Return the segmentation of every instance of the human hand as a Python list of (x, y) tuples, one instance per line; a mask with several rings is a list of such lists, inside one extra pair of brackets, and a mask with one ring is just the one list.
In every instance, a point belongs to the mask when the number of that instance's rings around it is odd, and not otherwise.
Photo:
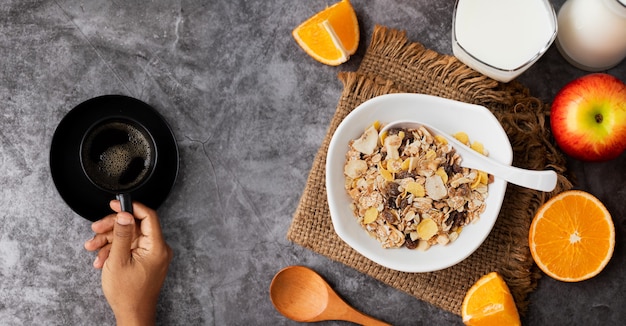
[(156, 212), (139, 203), (133, 202), (134, 216), (126, 212), (121, 212), (119, 200), (112, 200), (110, 206), (117, 214), (111, 214), (92, 224), (92, 230), (97, 234), (85, 243), (85, 248), (90, 251), (99, 251), (93, 264), (95, 268), (102, 268), (102, 286), (105, 296), (115, 315), (118, 325), (154, 324), (159, 293), (167, 274), (168, 267), (173, 255), (171, 249), (164, 241)]

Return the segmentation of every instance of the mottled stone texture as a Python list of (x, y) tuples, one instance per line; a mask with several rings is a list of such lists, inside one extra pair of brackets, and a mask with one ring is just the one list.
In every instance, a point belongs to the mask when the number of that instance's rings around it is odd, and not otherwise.
[[(94, 255), (83, 250), (83, 242), (92, 236), (89, 223), (75, 214), (58, 195), (49, 173), (49, 148), (56, 125), (73, 106), (94, 96), (113, 93), (134, 96), (154, 106), (172, 126), (180, 148), (181, 166), (179, 178), (168, 200), (159, 209), (166, 239), (176, 253), (158, 306), (158, 322), (164, 325), (259, 325), (292, 323), (275, 311), (267, 295), (273, 273), (288, 265), (303, 264), (318, 270), (347, 301), (363, 311), (397, 325), (461, 324), (460, 319), (287, 241), (285, 236), (314, 156), (325, 133), (342, 88), (336, 76), (342, 70), (356, 70), (376, 23), (407, 31), (408, 37), (442, 53), (451, 53), (450, 36), (453, 1), (403, 0), (352, 0), (360, 21), (362, 36), (358, 52), (348, 63), (336, 68), (317, 63), (297, 47), (290, 34), (294, 26), (333, 1), (167, 1), (2, 0), (0, 8), (0, 325), (69, 325), (114, 324), (114, 319), (100, 289), (100, 272), (91, 267)], [(593, 279), (575, 284), (560, 283), (544, 276), (531, 297), (531, 306), (525, 321), (528, 325), (623, 325), (626, 284), (624, 236), (626, 225), (625, 155), (608, 163), (588, 164), (572, 160), (570, 166), (582, 188), (598, 196), (613, 214), (617, 232), (616, 253), (604, 272)], [(548, 103), (564, 83), (586, 73), (569, 66), (553, 47), (538, 63), (519, 78), (537, 96)], [(609, 72), (626, 79), (626, 62)], [(563, 1), (553, 1), (557, 10)]]

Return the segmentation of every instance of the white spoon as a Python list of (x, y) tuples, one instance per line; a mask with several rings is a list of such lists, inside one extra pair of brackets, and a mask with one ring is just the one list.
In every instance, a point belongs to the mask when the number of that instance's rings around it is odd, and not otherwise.
[(551, 170), (540, 171), (523, 169), (503, 164), (477, 152), (462, 143), (455, 138), (427, 124), (415, 121), (405, 120), (398, 120), (390, 123), (383, 127), (379, 134), (382, 134), (390, 129), (397, 129), (402, 128), (407, 129), (417, 129), (422, 125), (433, 135), (439, 135), (445, 138), (462, 158), (459, 166), (480, 170), (493, 175), (513, 184), (528, 188), (547, 192), (551, 191), (555, 188), (557, 180), (557, 173)]

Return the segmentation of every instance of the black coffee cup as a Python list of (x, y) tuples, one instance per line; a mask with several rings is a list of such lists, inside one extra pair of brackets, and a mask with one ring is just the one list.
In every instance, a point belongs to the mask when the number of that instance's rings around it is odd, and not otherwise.
[(139, 123), (131, 119), (122, 117), (106, 118), (94, 124), (89, 128), (83, 137), (80, 148), (80, 160), (83, 171), (91, 183), (102, 190), (115, 195), (120, 200), (122, 210), (132, 213), (132, 206), (131, 193), (145, 183), (150, 177), (156, 164), (157, 152), (154, 140), (148, 131)]

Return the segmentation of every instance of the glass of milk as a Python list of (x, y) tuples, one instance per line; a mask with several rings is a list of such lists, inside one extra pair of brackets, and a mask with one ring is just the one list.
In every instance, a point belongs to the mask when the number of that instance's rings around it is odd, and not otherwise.
[(452, 29), (452, 41), (453, 53), (459, 60), (480, 73), (502, 82), (509, 82), (526, 70), (544, 54), (554, 41), (557, 35), (557, 20), (555, 12), (548, 0), (457, 0), (454, 11)]

